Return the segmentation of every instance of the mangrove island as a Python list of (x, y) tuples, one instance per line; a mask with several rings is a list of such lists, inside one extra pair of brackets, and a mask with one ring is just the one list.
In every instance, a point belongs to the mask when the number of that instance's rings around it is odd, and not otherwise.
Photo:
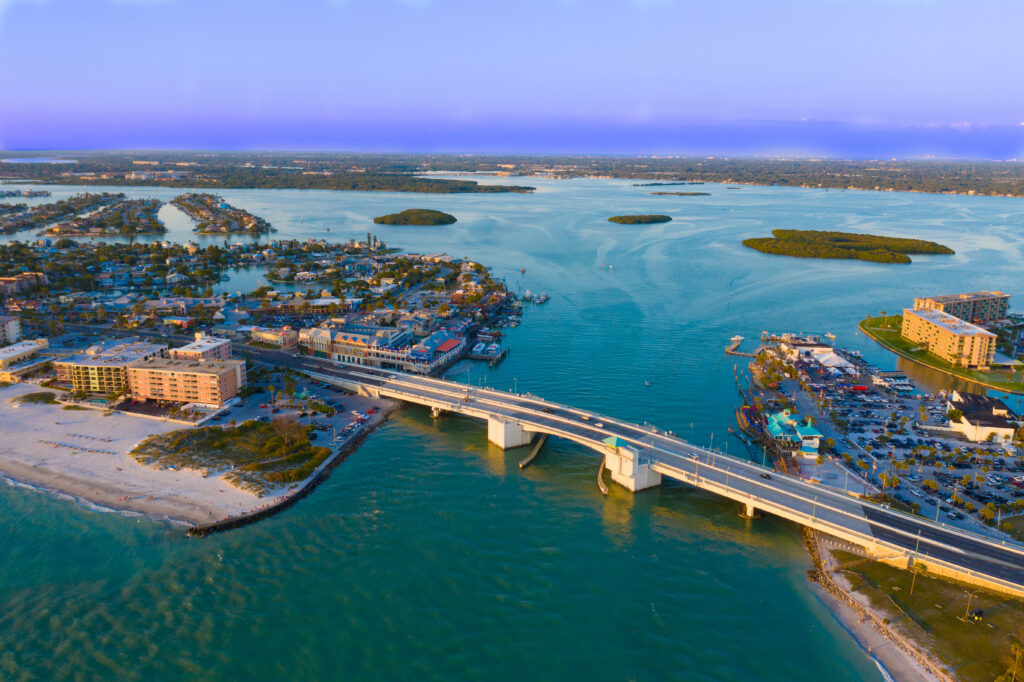
[(608, 221), (620, 224), (648, 224), (669, 222), (673, 219), (669, 216), (661, 214), (642, 214), (638, 215), (624, 215), (609, 217)]
[(956, 253), (947, 246), (926, 240), (890, 237), (867, 234), (812, 230), (778, 229), (772, 231), (773, 238), (754, 238), (743, 240), (742, 245), (765, 253), (805, 258), (840, 259), (850, 259), (874, 262), (906, 264), (912, 262), (907, 254), (947, 255)]
[(439, 211), (428, 209), (409, 209), (396, 213), (376, 217), (372, 220), (377, 224), (398, 225), (414, 225), (421, 226), (454, 224), (457, 220), (453, 215)]

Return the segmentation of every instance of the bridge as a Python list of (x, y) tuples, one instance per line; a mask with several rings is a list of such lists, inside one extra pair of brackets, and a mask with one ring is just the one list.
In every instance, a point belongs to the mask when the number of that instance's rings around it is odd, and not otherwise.
[(584, 445), (603, 456), (600, 478), (607, 467), (613, 481), (635, 492), (658, 485), (667, 477), (739, 502), (741, 515), (752, 519), (764, 511), (861, 546), (869, 557), (904, 569), (923, 563), (926, 571), (1024, 598), (1024, 544), (990, 538), (863, 500), (858, 496), (770, 470), (756, 463), (697, 446), (650, 426), (642, 426), (531, 396), (478, 387), (420, 375), (273, 352), (260, 353), (275, 364), (287, 365), (316, 379), (365, 395), (390, 398), (427, 406), (436, 417), (445, 412), (486, 420), (488, 440), (504, 450), (530, 444), (536, 434), (549, 434)]

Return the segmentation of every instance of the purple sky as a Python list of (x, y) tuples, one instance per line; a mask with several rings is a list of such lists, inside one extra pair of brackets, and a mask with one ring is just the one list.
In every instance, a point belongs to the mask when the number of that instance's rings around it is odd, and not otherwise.
[(0, 146), (7, 148), (177, 147), (192, 148), (313, 148), (354, 150), (822, 154), (864, 156), (929, 154), (999, 158), (1024, 157), (1024, 86), (1024, 3), (1019, 0), (706, 0), (701, 3), (663, 0), (0, 0)]

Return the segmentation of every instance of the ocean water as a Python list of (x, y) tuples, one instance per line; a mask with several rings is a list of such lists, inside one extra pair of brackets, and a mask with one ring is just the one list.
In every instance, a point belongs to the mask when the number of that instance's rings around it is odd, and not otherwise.
[[(873, 660), (860, 650), (807, 588), (808, 560), (794, 525), (774, 518), (745, 522), (733, 504), (675, 484), (634, 495), (613, 486), (607, 499), (596, 488), (597, 456), (577, 445), (551, 439), (535, 464), (522, 473), (516, 465), (524, 450), (504, 453), (487, 443), (483, 424), (450, 416), (433, 421), (425, 409), (410, 407), (380, 428), (310, 497), (269, 521), (203, 540), (186, 540), (180, 528), (100, 511), (22, 488), (0, 485), (0, 679), (332, 678), (337, 679), (882, 679)], [(656, 197), (627, 181), (533, 180), (535, 195), (471, 195), (223, 190), (225, 199), (266, 218), (281, 231), (269, 237), (362, 238), (369, 231), (406, 251), (466, 256), (491, 266), (512, 287), (551, 294), (550, 303), (528, 308), (523, 325), (509, 331), (510, 356), (496, 369), (469, 363), (455, 367), (453, 378), (532, 393), (675, 431), (684, 437), (746, 455), (728, 432), (736, 399), (734, 372), (744, 365), (722, 351), (734, 333), (755, 340), (762, 330), (828, 332), (886, 368), (897, 362), (855, 331), (863, 315), (910, 305), (915, 295), (993, 288), (1024, 296), (1024, 202), (1012, 199), (705, 185), (710, 197)], [(790, 259), (759, 254), (741, 247), (740, 240), (784, 227), (838, 229), (934, 239), (955, 248), (956, 256), (917, 257), (911, 266)], [(376, 226), (371, 217), (415, 206), (451, 211), (460, 221), (447, 227)], [(631, 212), (667, 212), (674, 221), (650, 227), (608, 224), (607, 216)], [(164, 208), (172, 241), (195, 239), (186, 217)], [(250, 270), (219, 288), (248, 290), (259, 277)], [(170, 189), (128, 188), (130, 195), (172, 198)], [(58, 186), (56, 199), (75, 191)]]

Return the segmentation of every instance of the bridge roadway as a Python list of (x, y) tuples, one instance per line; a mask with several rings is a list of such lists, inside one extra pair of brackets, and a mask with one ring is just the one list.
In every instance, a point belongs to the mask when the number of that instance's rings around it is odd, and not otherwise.
[(482, 419), (514, 423), (529, 433), (546, 433), (566, 438), (608, 455), (613, 450), (603, 440), (616, 436), (636, 451), (640, 464), (656, 472), (740, 502), (749, 511), (762, 510), (864, 546), (873, 557), (904, 568), (919, 560), (931, 571), (1024, 597), (1024, 545), (1010, 541), (1000, 541), (864, 501), (853, 495), (772, 471), (757, 464), (694, 445), (649, 426), (642, 426), (534, 397), (461, 384), (448, 380), (267, 351), (268, 360), (354, 389)]

